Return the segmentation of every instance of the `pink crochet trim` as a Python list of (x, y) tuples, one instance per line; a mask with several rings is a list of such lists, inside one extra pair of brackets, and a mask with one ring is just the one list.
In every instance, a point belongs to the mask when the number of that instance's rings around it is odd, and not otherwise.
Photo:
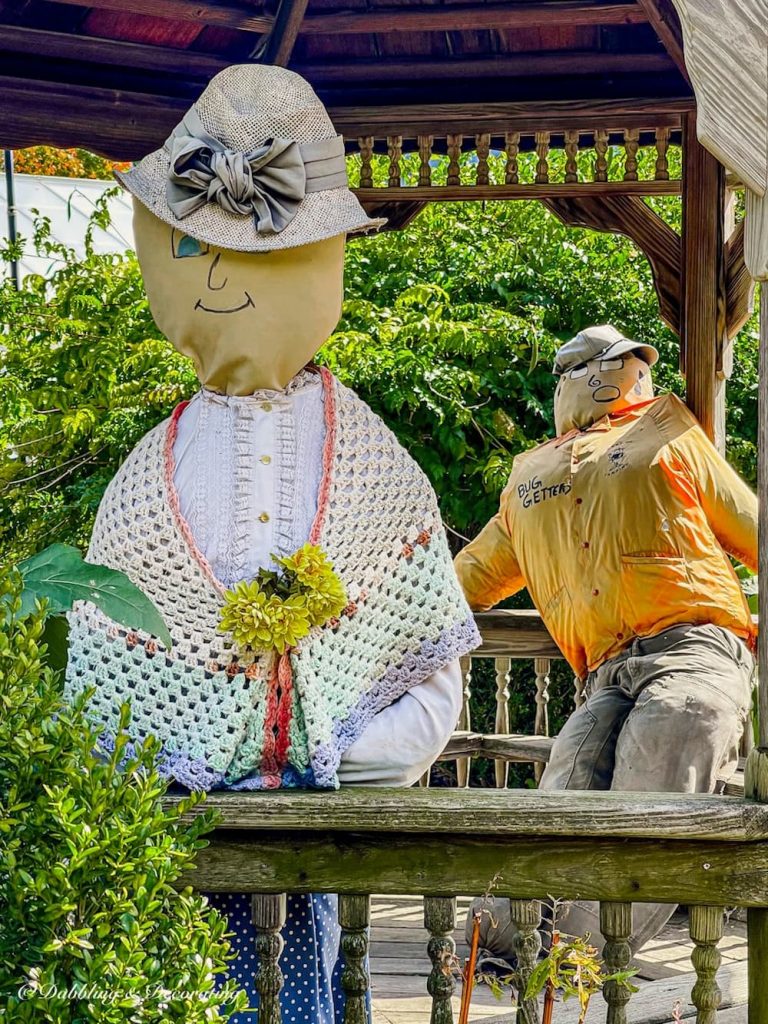
[(318, 497), (318, 507), (310, 533), (309, 542), (317, 545), (323, 528), (328, 505), (328, 499), (332, 481), (333, 461), (335, 456), (337, 421), (336, 396), (333, 376), (327, 368), (321, 367), (320, 372), (325, 392), (325, 409), (326, 437), (324, 442), (323, 457), (323, 472)]

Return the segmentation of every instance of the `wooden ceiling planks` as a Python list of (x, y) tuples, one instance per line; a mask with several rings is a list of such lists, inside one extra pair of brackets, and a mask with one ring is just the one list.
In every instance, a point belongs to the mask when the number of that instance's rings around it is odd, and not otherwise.
[(202, 23), (175, 20), (163, 17), (138, 15), (95, 8), (88, 11), (81, 25), (80, 34), (91, 37), (102, 38), (167, 47), (177, 49), (186, 49), (197, 39), (203, 28)]

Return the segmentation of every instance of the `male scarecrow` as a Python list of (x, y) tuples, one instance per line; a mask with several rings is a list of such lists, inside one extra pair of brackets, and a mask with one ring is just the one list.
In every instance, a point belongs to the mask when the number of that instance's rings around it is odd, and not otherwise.
[[(194, 361), (202, 388), (142, 439), (103, 495), (87, 559), (122, 570), (157, 603), (174, 639), (170, 650), (140, 631), (126, 631), (86, 601), (72, 612), (67, 694), (97, 688), (89, 709), (105, 727), (102, 743), (112, 742), (122, 702), (132, 703), (131, 739), (160, 738), (160, 771), (174, 783), (192, 789), (333, 788), (344, 782), (410, 785), (430, 766), (455, 726), (463, 693), (458, 659), (480, 643), (473, 618), (456, 579), (434, 492), (425, 477), (381, 420), (352, 391), (310, 361), (335, 327), (342, 307), (345, 236), (377, 228), (347, 186), (344, 146), (310, 85), (285, 68), (232, 66), (216, 76), (165, 143), (119, 179), (133, 195), (136, 248), (154, 318), (171, 342)], [(283, 965), (288, 982), (280, 997), (285, 1024), (331, 1024), (341, 1020), (338, 953), (339, 933), (332, 896), (289, 896)], [(248, 894), (208, 894), (211, 903), (228, 912), (240, 956), (228, 967), (257, 1005), (253, 928)]]
[[(659, 356), (652, 346), (636, 343), (608, 325), (585, 329), (559, 349), (553, 371), (559, 378), (555, 395), (556, 438), (517, 456), (497, 514), (455, 560), (458, 573), (471, 607), (485, 610), (525, 587), (566, 659), (585, 684), (585, 700), (556, 738), (540, 789), (604, 789), (655, 792), (712, 792), (720, 775), (735, 768), (739, 742), (751, 704), (754, 626), (729, 555), (757, 571), (757, 503), (754, 495), (715, 448), (687, 407), (672, 393), (654, 399), (650, 368)], [(671, 908), (635, 904), (631, 943), (635, 951), (667, 921)], [(596, 905), (575, 903), (561, 922), (563, 932), (600, 936)]]

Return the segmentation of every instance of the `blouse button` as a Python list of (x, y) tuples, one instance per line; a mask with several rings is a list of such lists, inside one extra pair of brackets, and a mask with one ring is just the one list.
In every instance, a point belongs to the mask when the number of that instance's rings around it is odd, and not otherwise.
[(272, 461), (271, 456), (267, 455), (262, 455), (264, 456), (261, 456), (259, 461), (263, 464), (265, 465), (269, 465)]
[(270, 515), (266, 512), (262, 512), (259, 516), (259, 521), (263, 523), (267, 523), (270, 519)]
[(267, 412), (271, 411), (273, 405), (269, 402), (262, 402), (261, 405), (262, 410)]

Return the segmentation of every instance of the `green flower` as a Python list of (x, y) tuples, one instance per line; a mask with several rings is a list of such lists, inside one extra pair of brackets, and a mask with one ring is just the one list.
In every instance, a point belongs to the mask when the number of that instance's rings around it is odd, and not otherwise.
[(267, 595), (256, 581), (249, 582), (241, 581), (231, 590), (225, 592), (219, 627), (220, 631), (231, 633), (234, 641), (239, 647), (249, 647), (255, 650), (275, 650), (282, 655), (287, 646), (295, 646), (299, 640), (308, 634), (311, 627), (309, 610), (305, 600), (300, 594), (283, 599), (275, 595)]
[(333, 568), (325, 553), (319, 546), (310, 543), (306, 543), (292, 555), (277, 560), (281, 565), (291, 573), (302, 588), (308, 587), (313, 588), (316, 580), (324, 578), (329, 574), (333, 574)]
[(347, 604), (347, 598), (343, 583), (334, 571), (333, 567), (324, 551), (317, 545), (306, 543), (293, 554), (278, 561), (294, 579), (296, 588), (305, 598), (312, 626), (319, 626), (324, 624), (330, 619), (339, 615)]

